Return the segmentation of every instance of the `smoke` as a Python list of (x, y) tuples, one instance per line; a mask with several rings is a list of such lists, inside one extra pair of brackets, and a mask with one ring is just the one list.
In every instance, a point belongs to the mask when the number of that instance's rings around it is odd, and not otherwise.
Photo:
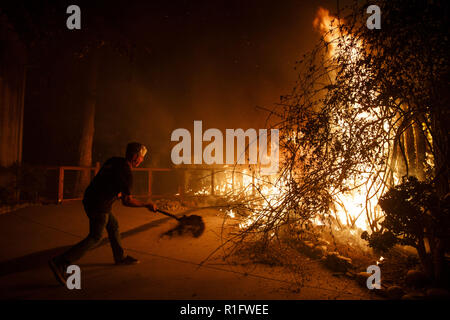
[[(144, 165), (170, 166), (170, 133), (178, 127), (193, 130), (193, 120), (202, 120), (205, 128), (231, 129), (266, 128), (266, 114), (255, 107), (260, 106), (270, 108), (279, 101), (279, 97), (290, 92), (296, 81), (295, 62), (301, 55), (312, 47), (317, 37), (311, 25), (316, 9), (316, 4), (288, 1), (276, 4), (272, 1), (215, 1), (181, 2), (176, 5), (165, 2), (133, 2), (120, 7), (120, 14), (116, 12), (118, 29), (138, 48), (131, 57), (119, 56), (114, 48), (105, 49), (101, 62), (99, 78), (94, 143), (94, 161), (104, 162), (108, 157), (122, 155), (128, 141), (140, 141), (150, 148), (150, 158)], [(68, 145), (76, 146), (79, 134), (75, 132), (82, 125), (74, 120), (79, 118), (80, 99), (69, 101), (73, 95), (67, 94), (76, 83), (84, 83), (82, 74), (75, 77), (61, 65), (59, 74), (44, 74), (44, 66), (38, 70), (41, 74), (31, 75), (27, 90), (36, 91), (42, 78), (52, 79), (48, 87), (65, 87), (50, 93), (63, 97), (49, 99), (43, 96), (39, 99), (30, 99), (25, 114), (31, 120), (38, 109), (43, 118), (47, 117), (45, 128), (36, 123), (34, 129), (45, 132), (56, 126), (60, 129), (57, 136)], [(47, 158), (50, 162), (59, 157), (58, 150), (61, 146), (48, 145), (51, 154)], [(24, 136), (27, 146), (40, 144), (31, 133)], [(76, 147), (64, 151), (75, 155), (66, 157), (68, 164), (76, 157)], [(59, 109), (58, 117), (45, 111)], [(65, 105), (75, 105), (73, 110), (64, 111)], [(53, 101), (58, 101), (58, 105), (47, 107)], [(106, 22), (113, 21), (104, 16)]]
[[(164, 38), (151, 32), (147, 34), (141, 30), (146, 29), (144, 21), (138, 22), (133, 28), (150, 43), (152, 53), (138, 56), (131, 66), (124, 62), (118, 64), (115, 57), (110, 62), (117, 70), (105, 78), (110, 96), (101, 108), (109, 113), (108, 120), (97, 118), (96, 142), (107, 150), (107, 145), (120, 143), (122, 149), (128, 139), (140, 141), (150, 147), (153, 164), (163, 166), (169, 165), (171, 144), (170, 133), (177, 128), (186, 128), (192, 132), (194, 120), (202, 120), (204, 129), (217, 128), (224, 131), (228, 128), (266, 128), (267, 114), (256, 106), (270, 108), (279, 101), (280, 96), (289, 93), (295, 82), (294, 64), (296, 60), (313, 42), (314, 33), (310, 25), (315, 7), (307, 8), (291, 3), (285, 4), (267, 18), (272, 9), (266, 2), (256, 13), (253, 6), (243, 7), (235, 12), (228, 8), (223, 13), (217, 8), (198, 6), (191, 13), (191, 17), (181, 16), (174, 27), (168, 19)], [(108, 126), (115, 128), (112, 136), (108, 131)], [(227, 13), (237, 15), (231, 19)], [(307, 15), (309, 19), (299, 19)], [(293, 5), (297, 10), (291, 10)]]

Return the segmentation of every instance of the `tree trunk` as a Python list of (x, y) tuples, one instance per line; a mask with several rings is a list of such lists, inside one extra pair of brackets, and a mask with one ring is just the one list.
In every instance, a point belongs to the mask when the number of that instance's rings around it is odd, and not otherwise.
[(394, 153), (395, 151), (395, 167), (397, 174), (401, 177), (407, 175), (408, 171), (406, 159), (405, 144), (404, 134), (401, 134), (396, 141), (395, 148)]
[[(90, 167), (92, 166), (92, 151), (95, 126), (95, 113), (97, 97), (97, 85), (98, 63), (97, 53), (93, 52), (88, 62), (88, 70), (87, 89), (86, 96), (83, 108), (81, 135), (79, 147), (79, 166)], [(84, 170), (80, 172), (79, 171), (75, 188), (75, 196), (81, 196), (91, 179), (91, 170)]]
[[(448, 111), (444, 104), (437, 107), (432, 115), (433, 144), (435, 168), (436, 175), (435, 180), (436, 193), (440, 200), (441, 206), (444, 202), (444, 199), (449, 196), (448, 163), (449, 152), (448, 125)], [(445, 251), (449, 249), (445, 247), (445, 236), (447, 236), (449, 231), (448, 218), (444, 214), (445, 208), (438, 207), (437, 218), (440, 223), (443, 230), (441, 231), (442, 235), (439, 235), (436, 240), (437, 242), (436, 249), (433, 255), (433, 259), (435, 279), (436, 283), (441, 283), (447, 275), (444, 274), (444, 257)], [(449, 101), (448, 94), (442, 94), (442, 101), (445, 103)]]
[(416, 163), (416, 150), (415, 145), (413, 128), (411, 122), (406, 130), (404, 134), (405, 142), (405, 146), (408, 164), (408, 168), (409, 170), (408, 175), (411, 176), (417, 177)]
[(424, 238), (421, 237), (418, 241), (416, 248), (417, 251), (424, 270), (424, 271), (430, 279), (433, 279), (434, 274), (434, 270), (430, 255), (425, 248), (424, 242)]
[[(413, 121), (413, 125), (414, 135), (415, 140), (416, 158), (416, 177), (422, 182), (425, 178), (425, 172), (424, 167), (425, 159), (426, 145), (425, 136), (420, 122)], [(421, 121), (418, 118), (417, 121)]]
[(436, 177), (435, 181), (436, 185), (436, 189), (439, 197), (442, 199), (449, 193), (448, 168), (448, 158), (449, 154), (448, 137), (448, 130), (445, 119), (446, 115), (444, 111), (434, 117), (432, 122), (434, 135), (433, 136), (434, 157), (435, 165)]

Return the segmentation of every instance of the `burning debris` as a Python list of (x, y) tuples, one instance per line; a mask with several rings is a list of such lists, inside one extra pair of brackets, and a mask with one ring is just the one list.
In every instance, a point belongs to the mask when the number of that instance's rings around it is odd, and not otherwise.
[(183, 235), (190, 234), (196, 238), (202, 235), (205, 229), (205, 225), (201, 216), (195, 215), (190, 215), (188, 216), (184, 215), (180, 218), (172, 214), (159, 209), (157, 211), (178, 221), (178, 225), (174, 228), (164, 233), (163, 236), (170, 236), (179, 235), (177, 236)]

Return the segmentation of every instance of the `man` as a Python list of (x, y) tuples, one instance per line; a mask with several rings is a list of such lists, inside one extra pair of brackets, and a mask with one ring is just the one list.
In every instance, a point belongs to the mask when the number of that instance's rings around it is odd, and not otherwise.
[(151, 202), (145, 203), (134, 199), (131, 195), (132, 176), (131, 169), (139, 166), (142, 162), (147, 152), (146, 147), (139, 143), (134, 142), (127, 145), (126, 154), (126, 158), (114, 157), (107, 160), (85, 191), (83, 201), (84, 208), (89, 220), (89, 233), (86, 238), (61, 255), (50, 260), (49, 264), (57, 280), (64, 285), (66, 284), (67, 275), (66, 270), (69, 265), (78, 260), (90, 249), (96, 246), (101, 240), (103, 231), (106, 227), (114, 258), (116, 265), (126, 265), (140, 263), (137, 259), (125, 254), (122, 247), (118, 224), (117, 220), (111, 211), (113, 202), (120, 197), (122, 200), (123, 205), (130, 207), (145, 207), (154, 212), (158, 209), (155, 204)]

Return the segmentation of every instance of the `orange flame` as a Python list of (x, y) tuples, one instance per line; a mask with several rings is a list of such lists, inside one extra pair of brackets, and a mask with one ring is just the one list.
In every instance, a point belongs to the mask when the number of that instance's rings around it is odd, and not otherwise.
[(319, 7), (318, 11), (317, 11), (315, 19), (313, 21), (313, 26), (314, 28), (319, 30), (320, 32), (324, 34), (328, 32), (331, 28), (336, 26), (336, 22), (335, 17), (333, 17), (327, 9), (320, 7)]
[[(327, 48), (329, 49), (328, 53), (329, 57), (337, 57), (344, 52), (338, 52), (338, 43), (344, 44), (347, 46), (352, 46), (351, 35), (348, 34), (339, 27), (341, 25), (346, 22), (344, 20), (334, 16), (330, 14), (329, 10), (320, 7), (317, 12), (314, 20), (313, 21), (313, 27), (322, 34), (323, 38), (328, 45)], [(358, 52), (361, 48), (359, 41), (356, 48), (351, 49), (350, 59), (354, 59), (358, 56)]]

